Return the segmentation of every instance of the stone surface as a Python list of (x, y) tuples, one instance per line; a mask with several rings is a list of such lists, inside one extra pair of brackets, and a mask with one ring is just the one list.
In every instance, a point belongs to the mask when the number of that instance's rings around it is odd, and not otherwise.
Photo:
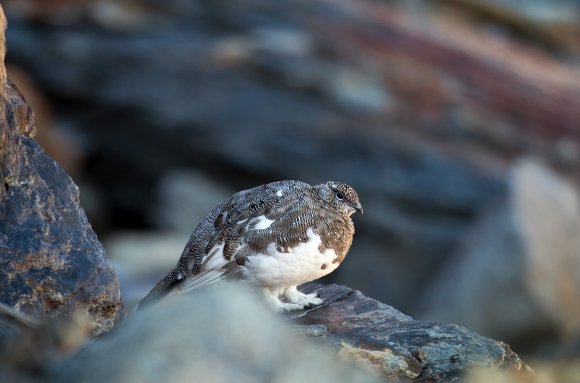
[[(19, 358), (4, 358), (0, 346), (0, 378), (12, 372), (12, 381), (73, 382), (137, 382), (150, 381), (179, 382), (189, 379), (206, 382), (374, 382), (378, 380), (392, 382), (462, 382), (474, 367), (504, 373), (518, 373), (529, 381), (532, 377), (530, 370), (506, 344), (485, 338), (459, 326), (417, 321), (384, 304), (366, 297), (359, 292), (340, 285), (310, 285), (303, 290), (318, 293), (325, 301), (324, 305), (284, 316), (270, 311), (255, 290), (247, 289), (244, 284), (223, 282), (208, 288), (200, 289), (128, 315), (109, 336), (92, 340), (75, 355), (63, 359), (46, 352), (55, 342), (34, 342), (35, 338), (23, 336), (24, 347), (15, 343), (13, 350), (25, 349), (31, 341), (36, 345), (37, 364), (44, 367), (39, 375), (32, 375)], [(82, 321), (70, 320), (66, 326), (75, 330), (66, 333), (82, 333)], [(62, 326), (45, 326), (45, 335), (50, 334)], [(78, 345), (79, 336), (72, 336), (74, 345)]]
[[(166, 231), (171, 231), (189, 236), (193, 229), (192, 222), (200, 222), (217, 205), (216, 201), (224, 201), (230, 198), (236, 191), (225, 188), (223, 184), (209, 179), (200, 173), (184, 170), (174, 170), (163, 175), (158, 185), (156, 200), (156, 208), (151, 211), (151, 221), (156, 220), (156, 225)], [(180, 254), (182, 249), (175, 253)]]
[(95, 341), (66, 363), (60, 372), (48, 380), (56, 382), (70, 381), (97, 382), (181, 382), (190, 380), (202, 382), (329, 382), (376, 382), (374, 378), (351, 366), (347, 363), (340, 363), (325, 349), (293, 334), (263, 303), (254, 292), (248, 292), (238, 285), (220, 284), (213, 288), (203, 289), (194, 294), (182, 296), (172, 301), (132, 314), (109, 336), (101, 340)]
[[(0, 301), (37, 318), (45, 318), (77, 308), (91, 315), (97, 323), (96, 334), (111, 329), (121, 308), (118, 280), (106, 257), (105, 250), (99, 242), (79, 204), (79, 191), (75, 184), (56, 162), (47, 156), (32, 137), (35, 129), (32, 111), (13, 84), (6, 82), (4, 67), (1, 63), (0, 78), (0, 268)], [(0, 48), (4, 54), (3, 38)], [(6, 25), (2, 21), (1, 30)]]
[[(4, 372), (11, 371), (23, 378), (30, 374), (41, 375), (57, 367), (78, 351), (89, 339), (94, 329), (94, 321), (81, 311), (76, 311), (44, 321), (38, 321), (31, 317), (6, 305), (0, 305), (0, 381), (18, 381), (18, 379), (2, 380)], [(10, 328), (10, 331), (1, 331), (6, 328)]]
[(344, 286), (337, 285), (323, 286), (314, 284), (306, 287), (303, 291), (318, 293), (325, 302), (323, 306), (290, 315), (291, 322), (302, 327), (301, 331), (331, 346), (341, 360), (352, 361), (385, 377), (408, 379), (419, 382), (450, 382), (461, 381), (465, 373), (473, 367), (482, 367), (526, 372), (528, 368), (510, 348), (507, 344), (485, 338), (462, 327), (450, 324), (417, 321), (380, 302), (366, 297), (359, 292)]
[(515, 346), (524, 347), (555, 339), (571, 339), (580, 337), (580, 253), (580, 238), (577, 231), (580, 226), (580, 201), (574, 186), (538, 161), (530, 159), (524, 159), (517, 162), (511, 172), (508, 194), (483, 215), (453, 259), (427, 289), (428, 293), (423, 298), (423, 317), (442, 321), (459, 323), (485, 335), (503, 339)]

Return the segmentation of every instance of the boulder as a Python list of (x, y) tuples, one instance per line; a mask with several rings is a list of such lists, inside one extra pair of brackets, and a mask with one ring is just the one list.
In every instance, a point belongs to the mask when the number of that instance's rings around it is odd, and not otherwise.
[(540, 161), (527, 158), (517, 162), (510, 173), (508, 194), (484, 213), (453, 258), (428, 287), (422, 301), (421, 318), (460, 323), (485, 335), (506, 340), (515, 346), (529, 348), (531, 344), (578, 338), (580, 334), (580, 249), (580, 238), (577, 231), (580, 226), (580, 201), (577, 191), (571, 183), (556, 174)]
[(313, 284), (303, 289), (309, 293), (318, 293), (325, 302), (322, 306), (291, 315), (291, 322), (296, 324), (298, 330), (330, 346), (341, 360), (353, 362), (384, 377), (400, 379), (408, 379), (419, 382), (450, 382), (461, 381), (467, 371), (476, 367), (500, 369), (530, 373), (529, 369), (511, 349), (506, 343), (494, 341), (477, 334), (463, 327), (451, 324), (417, 321), (387, 305), (367, 297), (359, 292), (340, 285), (324, 286)]
[[(96, 323), (95, 334), (99, 334), (112, 328), (118, 315), (122, 310), (118, 280), (106, 256), (106, 252), (98, 240), (79, 204), (79, 190), (70, 178), (55, 161), (48, 157), (32, 137), (35, 132), (34, 116), (31, 109), (13, 84), (7, 81), (2, 59), (0, 62), (0, 270), (0, 301), (21, 311), (40, 319), (79, 309), (93, 317)], [(1, 34), (0, 50), (3, 56), (5, 50), (4, 39), (5, 19), (1, 11)]]

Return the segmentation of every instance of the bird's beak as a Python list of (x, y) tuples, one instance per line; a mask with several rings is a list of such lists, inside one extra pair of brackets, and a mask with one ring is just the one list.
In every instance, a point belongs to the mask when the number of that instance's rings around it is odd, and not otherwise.
[(364, 214), (363, 209), (363, 208), (360, 202), (357, 202), (356, 205), (353, 206), (354, 209), (362, 214)]

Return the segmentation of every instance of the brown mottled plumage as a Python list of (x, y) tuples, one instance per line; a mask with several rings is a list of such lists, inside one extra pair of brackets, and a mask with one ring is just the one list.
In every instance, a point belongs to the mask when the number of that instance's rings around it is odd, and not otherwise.
[(278, 308), (291, 310), (322, 302), (319, 298), (296, 291), (297, 285), (316, 279), (333, 271), (344, 259), (351, 245), (355, 228), (350, 217), (356, 210), (363, 212), (358, 196), (352, 187), (338, 182), (328, 182), (314, 186), (298, 181), (279, 181), (236, 193), (228, 200), (214, 208), (193, 232), (176, 267), (164, 277), (140, 303), (140, 307), (170, 293), (186, 291), (226, 278), (239, 278), (247, 280), (262, 288), (269, 303)]

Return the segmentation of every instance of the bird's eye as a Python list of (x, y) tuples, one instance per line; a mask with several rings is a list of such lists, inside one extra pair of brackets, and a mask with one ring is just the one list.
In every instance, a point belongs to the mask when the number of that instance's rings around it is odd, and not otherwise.
[(342, 200), (344, 199), (344, 195), (341, 192), (337, 191), (336, 194), (337, 199)]

